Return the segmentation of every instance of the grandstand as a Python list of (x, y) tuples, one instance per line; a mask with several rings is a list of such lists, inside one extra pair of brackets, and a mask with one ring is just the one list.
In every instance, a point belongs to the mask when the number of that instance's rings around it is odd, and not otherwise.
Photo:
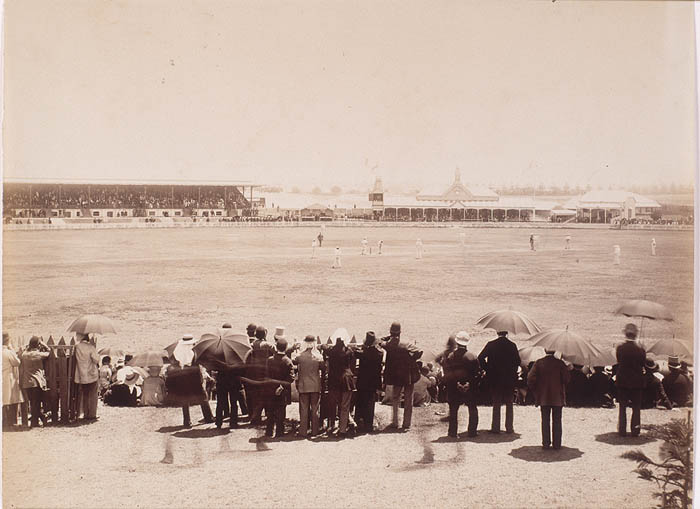
[(87, 218), (162, 217), (231, 217), (254, 216), (258, 206), (264, 206), (264, 201), (254, 199), (253, 192), (258, 185), (247, 182), (205, 182), (193, 184), (166, 182), (113, 183), (109, 182), (51, 182), (6, 180), (3, 184), (3, 213), (5, 218)]

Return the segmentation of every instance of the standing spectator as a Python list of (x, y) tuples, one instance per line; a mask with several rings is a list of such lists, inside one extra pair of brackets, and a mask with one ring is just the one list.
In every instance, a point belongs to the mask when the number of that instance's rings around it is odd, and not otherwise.
[(357, 381), (357, 397), (355, 413), (355, 419), (358, 423), (360, 430), (369, 433), (373, 431), (373, 427), (376, 398), (376, 392), (381, 388), (382, 382), (381, 376), (383, 353), (377, 346), (375, 333), (368, 330), (362, 350), (357, 352), (357, 357), (359, 361)]
[(45, 426), (48, 422), (42, 410), (43, 393), (47, 390), (47, 386), (43, 364), (43, 362), (49, 355), (49, 349), (40, 340), (37, 336), (31, 336), (27, 349), (21, 354), (22, 372), (20, 384), (22, 389), (26, 392), (30, 407), (31, 417), (31, 427), (38, 427), (39, 418)]
[[(543, 449), (549, 449), (550, 445), (555, 449), (560, 449), (562, 440), (562, 409), (566, 402), (566, 387), (569, 380), (569, 372), (564, 362), (554, 357), (554, 350), (546, 350), (546, 356), (536, 361), (528, 374), (528, 388), (535, 393), (535, 403), (540, 406), (541, 416), (542, 444)], [(550, 414), (551, 418), (551, 435), (550, 432)]]
[(385, 377), (385, 384), (391, 387), (392, 417), (390, 428), (398, 428), (399, 411), (402, 389), (404, 396), (404, 409), (402, 431), (409, 431), (411, 424), (414, 383), (419, 379), (419, 372), (416, 362), (423, 353), (414, 346), (400, 340), (401, 332), (401, 326), (399, 322), (393, 322), (390, 328), (390, 335), (385, 345), (386, 354)]
[(646, 356), (644, 349), (636, 341), (638, 330), (636, 324), (628, 323), (623, 330), (627, 340), (617, 347), (616, 354), (618, 365), (616, 380), (617, 397), (619, 404), (618, 432), (621, 437), (626, 435), (627, 421), (626, 410), (629, 405), (632, 409), (631, 428), (631, 436), (639, 436), (641, 428), (640, 422), (642, 395), (645, 381), (644, 376), (644, 367)]
[(692, 403), (692, 386), (688, 377), (681, 370), (681, 365), (677, 356), (669, 356), (668, 365), (670, 373), (663, 378), (663, 387), (666, 393), (675, 406), (679, 406), (683, 407), (688, 406)]
[(309, 418), (311, 419), (311, 435), (316, 436), (319, 432), (319, 408), (322, 374), (326, 367), (322, 356), (315, 348), (316, 339), (311, 335), (307, 335), (304, 339), (301, 352), (293, 361), (298, 367), (298, 375), (296, 383), (299, 396), (299, 413), (300, 417), (299, 436), (307, 437)]
[(106, 391), (109, 387), (111, 382), (112, 376), (112, 370), (110, 365), (111, 361), (111, 356), (106, 356), (102, 358), (102, 365), (100, 366), (98, 375), (99, 377), (99, 395), (103, 396)]
[(216, 385), (216, 412), (215, 416), (216, 427), (220, 429), (223, 423), (223, 418), (227, 412), (229, 415), (229, 428), (232, 429), (238, 428), (238, 404), (240, 395), (241, 385), (239, 376), (235, 374), (233, 370), (222, 366), (216, 373), (215, 377)]
[(78, 385), (79, 408), (82, 410), (84, 420), (93, 421), (97, 419), (96, 415), (98, 394), (97, 390), (99, 359), (95, 345), (90, 342), (87, 334), (76, 333), (79, 340), (75, 347), (75, 353), (76, 365), (74, 382)]
[(350, 408), (352, 397), (352, 393), (355, 389), (352, 371), (350, 370), (351, 364), (354, 358), (352, 352), (344, 343), (342, 338), (338, 337), (335, 344), (330, 350), (328, 354), (328, 381), (329, 397), (331, 412), (329, 419), (329, 427), (333, 430), (335, 423), (335, 419), (339, 414), (339, 422), (338, 435), (342, 437), (346, 436), (348, 427)]
[[(253, 380), (262, 380), (266, 375), (268, 360), (270, 356), (274, 354), (274, 348), (270, 343), (266, 341), (267, 331), (263, 326), (257, 326), (255, 333), (255, 339), (252, 345), (252, 349), (248, 354), (245, 361), (248, 369), (247, 371), (248, 377)], [(262, 412), (264, 405), (264, 390), (257, 386), (248, 384), (246, 390), (251, 424), (260, 424)]]
[(444, 360), (445, 379), (449, 409), (449, 417), (448, 436), (455, 438), (458, 436), (458, 412), (461, 404), (467, 404), (469, 415), (467, 435), (473, 437), (477, 435), (478, 419), (478, 410), (476, 404), (476, 394), (477, 384), (481, 371), (479, 360), (476, 355), (466, 350), (470, 336), (464, 331), (460, 331), (455, 335), (456, 349), (452, 350)]
[(294, 379), (292, 362), (286, 354), (287, 342), (284, 338), (277, 339), (276, 352), (268, 359), (268, 374), (269, 378), (283, 382), (287, 382), (287, 384), (281, 384), (271, 390), (266, 390), (265, 409), (267, 415), (266, 424), (266, 436), (271, 437), (275, 428), (277, 438), (284, 436), (284, 423), (286, 416), (286, 407), (291, 401), (291, 383)]
[(3, 333), (2, 337), (3, 345), (3, 357), (2, 362), (3, 376), (2, 380), (3, 396), (3, 416), (2, 414), (3, 430), (16, 425), (17, 419), (17, 410), (18, 404), (22, 403), (23, 399), (19, 383), (19, 372), (20, 360), (16, 353), (9, 344), (9, 333)]
[(488, 342), (478, 357), (480, 364), (486, 371), (486, 378), (489, 389), (493, 408), (492, 415), (491, 433), (500, 433), (501, 411), (501, 406), (506, 405), (506, 420), (505, 425), (506, 433), (514, 433), (513, 422), (513, 404), (515, 387), (517, 382), (517, 371), (521, 361), (517, 347), (507, 336), (508, 331), (498, 331), (497, 339)]
[(256, 338), (255, 337), (255, 333), (257, 328), (255, 324), (254, 323), (250, 323), (247, 327), (246, 329), (250, 344), (251, 344), (251, 348)]
[[(178, 362), (171, 368), (176, 369), (179, 367), (183, 369), (191, 366), (194, 359), (194, 355), (193, 348), (196, 342), (192, 334), (184, 334), (176, 346), (173, 351), (173, 358)], [(209, 423), (215, 422), (208, 400), (206, 400), (200, 404), (204, 422)], [(183, 426), (187, 428), (191, 427), (191, 423), (189, 405), (182, 405), (183, 421)], [(200, 370), (202, 383), (204, 379), (204, 373), (201, 367), (196, 368)]]

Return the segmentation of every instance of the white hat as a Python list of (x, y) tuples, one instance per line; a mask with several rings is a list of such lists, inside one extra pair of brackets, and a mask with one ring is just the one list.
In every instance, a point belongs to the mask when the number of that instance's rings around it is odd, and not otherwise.
[(465, 331), (460, 331), (456, 333), (455, 338), (457, 344), (463, 346), (467, 346), (470, 339), (469, 334)]
[(274, 339), (277, 340), (282, 339), (286, 339), (285, 332), (285, 327), (281, 326), (276, 326), (278, 327), (275, 327)]

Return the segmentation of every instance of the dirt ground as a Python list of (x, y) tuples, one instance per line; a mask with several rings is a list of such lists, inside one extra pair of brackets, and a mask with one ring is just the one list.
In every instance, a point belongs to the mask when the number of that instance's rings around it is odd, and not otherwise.
[[(621, 339), (621, 329), (629, 319), (613, 315), (612, 310), (627, 298), (646, 298), (666, 304), (674, 313), (675, 322), (643, 322), (643, 336), (681, 338), (692, 348), (693, 314), (693, 232), (538, 230), (537, 252), (529, 251), (528, 229), (466, 229), (466, 245), (461, 247), (458, 228), (327, 228), (316, 259), (311, 259), (311, 243), (319, 228), (260, 228), (27, 232), (5, 232), (3, 255), (3, 329), (27, 341), (31, 334), (60, 337), (72, 319), (83, 313), (102, 313), (114, 318), (119, 334), (99, 338), (97, 347), (118, 346), (135, 353), (171, 343), (187, 332), (199, 335), (228, 321), (242, 331), (250, 321), (268, 327), (285, 326), (291, 338), (312, 334), (325, 338), (339, 326), (362, 338), (368, 329), (385, 336), (393, 319), (402, 321), (405, 339), (438, 352), (450, 333), (463, 328), (472, 334), (471, 350), (478, 351), (494, 334), (473, 325), (485, 312), (510, 307), (527, 313), (544, 328), (569, 328), (603, 346)], [(418, 503), (429, 506), (522, 507), (650, 507), (653, 485), (635, 478), (633, 463), (619, 458), (620, 453), (637, 446), (656, 456), (659, 444), (644, 438), (621, 440), (615, 434), (616, 410), (564, 409), (564, 450), (541, 451), (538, 408), (516, 407), (516, 436), (480, 434), (476, 439), (445, 440), (447, 424), (435, 412), (442, 404), (414, 411), (415, 424), (408, 434), (383, 433), (346, 440), (258, 442), (259, 430), (246, 428), (222, 435), (210, 424), (182, 431), (179, 409), (99, 409), (100, 421), (86, 426), (50, 428), (3, 434), (3, 502), (8, 507), (55, 507), (312, 506), (365, 507)], [(681, 411), (643, 411), (643, 424), (686, 416)], [(331, 270), (335, 245), (341, 246), (343, 268)], [(360, 241), (365, 235), (373, 249), (372, 256), (360, 256)], [(424, 245), (424, 259), (415, 260), (415, 241), (420, 236)], [(612, 265), (614, 244), (621, 245), (622, 265)], [(490, 410), (482, 407), (480, 430), (489, 427)], [(377, 418), (386, 425), (388, 408), (382, 406)], [(572, 235), (572, 250), (563, 251), (566, 234)], [(657, 240), (657, 257), (650, 256), (651, 237)], [(376, 256), (376, 242), (384, 240), (383, 255)], [(161, 463), (170, 449), (173, 463)], [(515, 338), (524, 347), (527, 338)]]

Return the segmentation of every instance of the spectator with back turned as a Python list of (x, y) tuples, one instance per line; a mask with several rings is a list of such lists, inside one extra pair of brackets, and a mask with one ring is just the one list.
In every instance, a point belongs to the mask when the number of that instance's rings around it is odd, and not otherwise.
[(286, 354), (286, 350), (288, 345), (286, 339), (282, 338), (277, 340), (275, 353), (268, 359), (267, 370), (267, 374), (270, 379), (280, 381), (282, 383), (265, 388), (262, 393), (265, 400), (266, 422), (266, 436), (272, 437), (275, 429), (277, 439), (285, 435), (284, 424), (286, 416), (286, 406), (291, 403), (291, 384), (294, 380), (294, 371), (292, 362)]
[(40, 419), (45, 426), (48, 422), (42, 408), (44, 391), (48, 390), (44, 371), (43, 362), (49, 355), (49, 350), (47, 346), (43, 344), (37, 336), (31, 336), (27, 349), (20, 356), (22, 367), (20, 383), (21, 387), (25, 392), (29, 401), (31, 416), (31, 428), (38, 427)]
[(315, 347), (316, 339), (311, 335), (307, 335), (302, 343), (301, 351), (292, 362), (298, 366), (298, 373), (296, 384), (299, 395), (299, 413), (300, 417), (299, 436), (307, 438), (309, 420), (311, 420), (312, 437), (318, 435), (320, 426), (319, 405), (322, 385), (322, 376), (325, 370), (325, 363), (323, 357)]
[(620, 436), (627, 436), (627, 418), (626, 411), (627, 407), (632, 407), (631, 426), (631, 436), (639, 436), (641, 428), (641, 413), (642, 395), (645, 383), (644, 372), (644, 366), (646, 358), (645, 350), (637, 343), (638, 327), (634, 324), (630, 323), (625, 326), (623, 331), (627, 340), (616, 348), (616, 355), (618, 363), (616, 378), (617, 397), (619, 405), (618, 432)]
[(645, 385), (642, 397), (642, 409), (649, 409), (654, 408), (658, 405), (664, 405), (668, 410), (674, 406), (667, 396), (661, 381), (663, 377), (659, 372), (659, 366), (653, 359), (647, 356), (645, 363)]
[(505, 425), (506, 433), (514, 433), (513, 422), (513, 404), (515, 388), (517, 381), (517, 372), (521, 362), (517, 347), (513, 342), (508, 339), (508, 331), (497, 331), (498, 337), (487, 344), (478, 356), (481, 366), (486, 372), (486, 381), (490, 392), (492, 407), (492, 416), (491, 433), (500, 433), (501, 411), (501, 406), (506, 405), (506, 420)]
[(681, 371), (681, 365), (677, 356), (669, 356), (668, 365), (670, 373), (663, 378), (663, 386), (669, 399), (673, 402), (674, 405), (684, 407), (692, 404), (692, 386), (689, 377)]
[(374, 331), (368, 331), (362, 349), (355, 354), (359, 361), (357, 376), (357, 400), (355, 410), (355, 420), (357, 421), (360, 431), (370, 433), (373, 431), (374, 415), (377, 389), (378, 391), (382, 385), (382, 378), (381, 373), (382, 369), (383, 351), (378, 347)]
[(97, 419), (96, 413), (97, 409), (99, 366), (99, 357), (95, 345), (90, 342), (87, 334), (77, 333), (78, 342), (75, 346), (75, 355), (76, 363), (74, 380), (78, 388), (79, 406), (82, 410), (84, 420), (93, 421)]
[[(569, 380), (569, 372), (565, 364), (562, 360), (555, 358), (553, 350), (546, 350), (546, 356), (536, 361), (528, 374), (528, 387), (530, 391), (534, 392), (536, 405), (540, 406), (541, 415), (542, 447), (547, 450), (551, 446), (555, 449), (560, 449), (562, 440), (562, 409), (566, 402), (566, 387)], [(550, 414), (552, 422), (550, 426)]]
[(478, 416), (478, 410), (476, 404), (476, 395), (477, 383), (481, 373), (480, 362), (474, 353), (467, 351), (469, 336), (465, 331), (459, 331), (455, 337), (457, 348), (449, 353), (444, 361), (445, 378), (449, 410), (449, 419), (448, 436), (456, 438), (458, 426), (458, 412), (460, 405), (464, 404), (468, 406), (469, 416), (467, 434), (471, 437), (477, 436)]
[(391, 385), (392, 419), (389, 428), (399, 428), (398, 417), (402, 390), (404, 395), (404, 409), (402, 431), (409, 431), (411, 424), (414, 383), (421, 377), (416, 363), (422, 354), (415, 346), (400, 339), (401, 333), (401, 324), (395, 321), (390, 328), (390, 335), (384, 346), (386, 353), (386, 362), (384, 374), (384, 381), (387, 386), (387, 391)]
[[(267, 330), (262, 326), (257, 326), (255, 333), (255, 339), (252, 345), (252, 349), (247, 355), (245, 360), (248, 378), (255, 380), (262, 380), (266, 375), (268, 359), (274, 354), (274, 347), (266, 340), (267, 334)], [(262, 388), (250, 384), (246, 386), (246, 394), (248, 401), (248, 408), (250, 415), (250, 424), (260, 424), (262, 412), (264, 405)]]

